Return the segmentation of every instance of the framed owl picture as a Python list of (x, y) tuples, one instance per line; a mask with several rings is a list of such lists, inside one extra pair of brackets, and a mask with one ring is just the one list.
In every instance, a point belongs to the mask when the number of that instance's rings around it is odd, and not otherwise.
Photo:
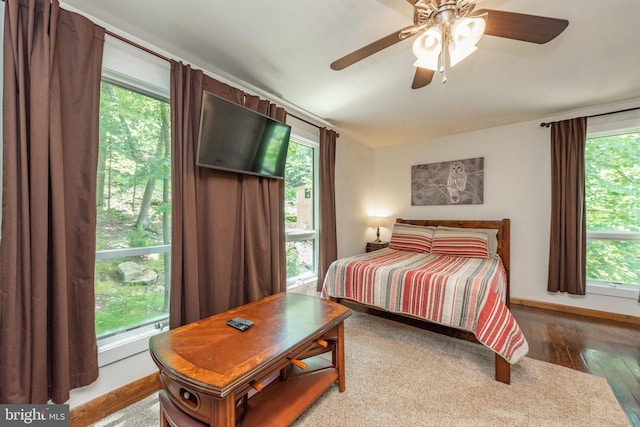
[(451, 205), (484, 204), (484, 157), (475, 158), (411, 166), (411, 205), (415, 206), (436, 205)]

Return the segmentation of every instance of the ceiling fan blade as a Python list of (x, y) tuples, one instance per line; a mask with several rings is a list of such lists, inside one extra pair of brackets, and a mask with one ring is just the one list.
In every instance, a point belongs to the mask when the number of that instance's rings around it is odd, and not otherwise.
[(416, 70), (412, 84), (412, 89), (418, 89), (424, 87), (431, 83), (433, 77), (435, 72), (433, 70), (417, 67), (416, 66)]
[(500, 37), (541, 44), (547, 43), (555, 38), (567, 28), (569, 21), (567, 20), (524, 14), (494, 10), (484, 9), (475, 12), (474, 15), (488, 13), (486, 24), (485, 34)]
[(384, 49), (393, 45), (403, 40), (400, 36), (401, 32), (408, 31), (416, 26), (411, 25), (387, 36), (371, 43), (355, 51), (354, 51), (335, 61), (330, 66), (332, 70), (341, 70)]

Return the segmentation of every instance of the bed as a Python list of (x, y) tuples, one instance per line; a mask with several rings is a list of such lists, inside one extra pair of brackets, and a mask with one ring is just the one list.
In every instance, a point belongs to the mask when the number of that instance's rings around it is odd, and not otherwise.
[(510, 219), (490, 221), (482, 220), (409, 220), (398, 218), (394, 224), (388, 248), (337, 260), (329, 266), (322, 288), (322, 296), (338, 301), (344, 300), (414, 319), (418, 319), (471, 333), (477, 341), (495, 352), (495, 380), (510, 384), (510, 367), (528, 353), (528, 343), (509, 309)]

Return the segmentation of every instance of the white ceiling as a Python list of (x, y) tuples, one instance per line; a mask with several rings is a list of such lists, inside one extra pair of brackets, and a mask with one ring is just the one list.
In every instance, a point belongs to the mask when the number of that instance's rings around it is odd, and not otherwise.
[(573, 0), (483, 0), (478, 7), (567, 19), (570, 26), (557, 38), (544, 46), (488, 36), (479, 41), (477, 52), (447, 72), (448, 83), (443, 84), (437, 73), (430, 85), (418, 90), (410, 89), (414, 71), (411, 39), (401, 42), (341, 71), (332, 71), (328, 64), (348, 53), (411, 24), (413, 9), (408, 0), (171, 0), (67, 0), (62, 3), (108, 24), (110, 29), (123, 31), (198, 67), (210, 71), (239, 85), (272, 95), (290, 106), (289, 110), (298, 115), (305, 112), (327, 123), (342, 134), (372, 147), (420, 141), (434, 137), (522, 121), (540, 119), (568, 111), (640, 97), (640, 0), (579, 1)]

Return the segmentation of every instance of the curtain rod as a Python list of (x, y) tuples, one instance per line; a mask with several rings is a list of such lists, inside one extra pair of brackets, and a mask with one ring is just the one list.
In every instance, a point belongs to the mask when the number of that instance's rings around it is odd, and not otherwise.
[[(119, 40), (143, 51), (159, 58), (168, 62), (171, 62), (171, 59), (161, 54), (143, 46), (126, 38), (122, 36), (105, 29), (105, 33)], [(295, 118), (319, 129), (323, 128), (303, 118), (297, 116), (291, 113), (287, 112), (287, 115)]]
[[(620, 113), (631, 111), (638, 110), (640, 109), (640, 107), (635, 107), (631, 108), (620, 110), (603, 113), (585, 116), (588, 118), (603, 116)], [(540, 122), (540, 127), (550, 127), (550, 125), (556, 122), (542, 122), (541, 124)]]
[(171, 62), (171, 59), (159, 53), (145, 47), (124, 37), (112, 32), (108, 30), (104, 30), (106, 34), (126, 43), (143, 51), (150, 54), (155, 56), (168, 62)]
[[(317, 128), (318, 129), (322, 129), (323, 127), (317, 125), (303, 118), (297, 116), (291, 113), (287, 112), (287, 116), (290, 116), (297, 119), (301, 121)], [(339, 137), (339, 135), (336, 131), (336, 137)]]

